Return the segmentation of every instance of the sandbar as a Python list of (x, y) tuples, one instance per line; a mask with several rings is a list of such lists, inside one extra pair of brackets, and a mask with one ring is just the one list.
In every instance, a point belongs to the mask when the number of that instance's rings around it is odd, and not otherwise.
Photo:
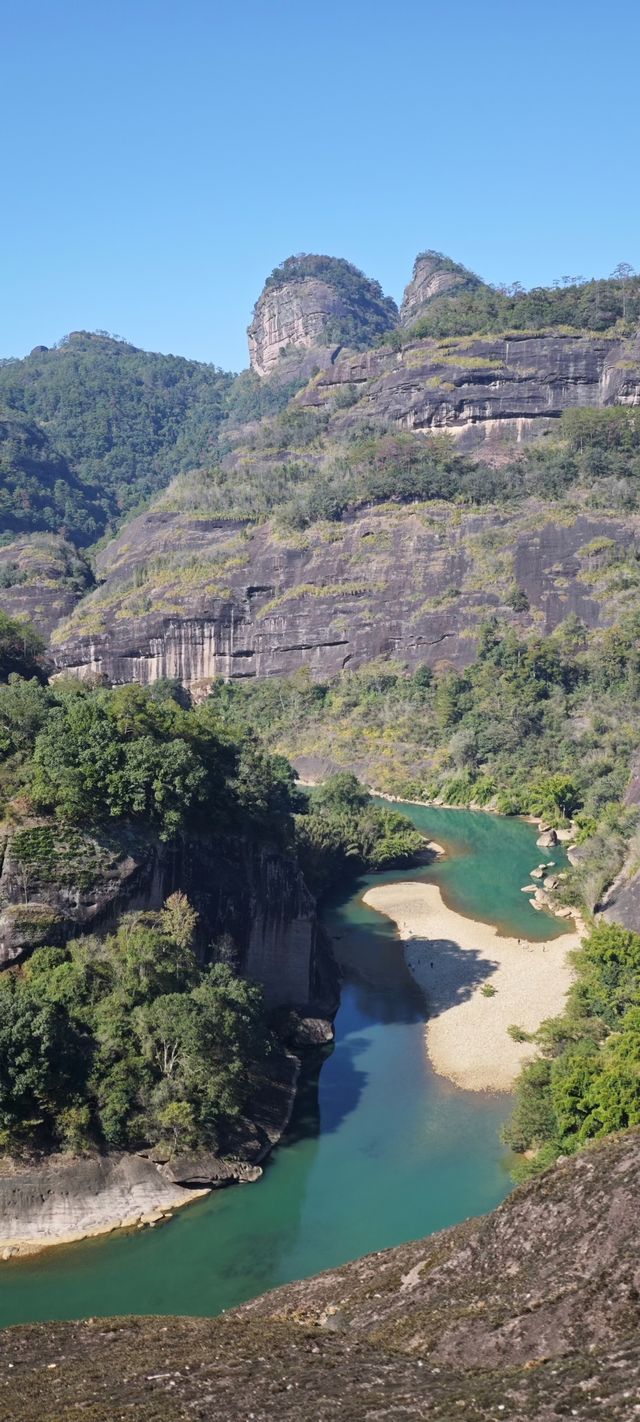
[[(581, 942), (582, 925), (544, 943), (502, 936), (495, 926), (474, 920), (447, 907), (436, 884), (402, 881), (370, 888), (364, 895), (364, 903), (393, 920), (403, 941), (406, 964), (427, 998), (429, 1015), (426, 1025), (426, 1047), (434, 1070), (465, 1090), (510, 1092), (522, 1065), (537, 1052), (534, 1044), (514, 1041), (507, 1031), (512, 1024), (532, 1033), (545, 1019), (561, 1012), (574, 975), (569, 955)], [(483, 986), (495, 989), (491, 994), (482, 993)]]

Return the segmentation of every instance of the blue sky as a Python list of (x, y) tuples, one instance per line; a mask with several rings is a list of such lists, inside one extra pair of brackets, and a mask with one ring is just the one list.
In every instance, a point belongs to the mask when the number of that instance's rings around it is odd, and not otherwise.
[(315, 251), (348, 257), (399, 299), (419, 248), (440, 248), (493, 281), (545, 282), (566, 274), (607, 275), (620, 260), (640, 267), (639, 97), (640, 7), (636, 0), (621, 0), (609, 9), (593, 1), (421, 0), (327, 0), (314, 4), (267, 0), (1, 0), (0, 83), (3, 113), (2, 178), (0, 355), (23, 355), (36, 343), (50, 344), (73, 328), (108, 329), (146, 348), (183, 354), (238, 370), (246, 364), (246, 325), (266, 274), (291, 252)]

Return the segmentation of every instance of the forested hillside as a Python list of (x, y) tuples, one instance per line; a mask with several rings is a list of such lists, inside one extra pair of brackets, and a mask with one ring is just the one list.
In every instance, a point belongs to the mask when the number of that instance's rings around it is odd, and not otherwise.
[(134, 831), (177, 849), (190, 836), (215, 836), (219, 857), (226, 842), (264, 843), (300, 864), (317, 890), (347, 871), (410, 859), (423, 841), (400, 815), (376, 808), (352, 776), (337, 776), (311, 804), (296, 789), (290, 766), (257, 746), (253, 734), (230, 730), (212, 700), (193, 711), (184, 708), (178, 686), (93, 691), (73, 683), (44, 686), (37, 675), (38, 644), (15, 644), (10, 623), (1, 628), (4, 685), (0, 685), (0, 783), (9, 854), (21, 893), (7, 915), (8, 875), (3, 876), (3, 952), (8, 928), (23, 924), (22, 968), (0, 974), (0, 1148), (127, 1147), (168, 1139), (174, 1147), (218, 1146), (220, 1133), (247, 1102), (273, 1045), (259, 989), (237, 980), (229, 965), (237, 962), (237, 948), (230, 939), (196, 945), (197, 914), (180, 891), (172, 895), (161, 912), (128, 914), (108, 939), (84, 933), (66, 945), (63, 919), (47, 904), (60, 888), (103, 892), (125, 855), (135, 854)]
[[(26, 360), (6, 360), (0, 364), (0, 406), (10, 417), (35, 422), (43, 434), (28, 427), (29, 437), (37, 448), (47, 440), (66, 464), (57, 478), (73, 482), (78, 511), (71, 512), (77, 541), (87, 545), (153, 493), (165, 486), (176, 472), (203, 464), (215, 457), (216, 435), (232, 377), (211, 366), (181, 358), (142, 351), (122, 340), (99, 333), (74, 332), (52, 349), (37, 348)], [(67, 510), (56, 505), (57, 520), (35, 500), (30, 524), (20, 512), (33, 496), (28, 469), (18, 456), (8, 490), (13, 494), (7, 514), (19, 528), (64, 529)]]

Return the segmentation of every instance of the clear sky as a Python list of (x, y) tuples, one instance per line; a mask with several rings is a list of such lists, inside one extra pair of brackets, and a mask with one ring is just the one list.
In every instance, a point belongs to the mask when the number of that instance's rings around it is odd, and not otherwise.
[(237, 370), (247, 364), (245, 328), (266, 274), (291, 252), (313, 251), (348, 257), (399, 300), (419, 248), (440, 248), (490, 280), (536, 284), (566, 275), (607, 275), (620, 260), (640, 268), (640, 3), (622, 0), (609, 7), (592, 0), (315, 0), (0, 0), (0, 91), (2, 102), (0, 261), (0, 355), (24, 355), (35, 343), (51, 344), (71, 329), (108, 329), (145, 348), (188, 355)]

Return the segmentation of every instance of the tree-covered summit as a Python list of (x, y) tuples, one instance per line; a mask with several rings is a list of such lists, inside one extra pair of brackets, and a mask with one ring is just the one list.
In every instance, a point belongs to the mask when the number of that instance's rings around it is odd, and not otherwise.
[(341, 343), (357, 349), (369, 346), (397, 324), (398, 314), (394, 300), (384, 295), (380, 283), (368, 277), (354, 265), (343, 259), (320, 254), (301, 253), (288, 258), (275, 268), (265, 282), (264, 292), (276, 291), (290, 284), (310, 280), (320, 281), (334, 288), (344, 309), (327, 318), (324, 335), (327, 343)]
[[(165, 487), (175, 473), (203, 464), (215, 456), (217, 431), (233, 377), (216, 367), (180, 357), (143, 351), (123, 340), (103, 333), (74, 332), (52, 349), (37, 347), (27, 358), (0, 361), (0, 401), (20, 446), (12, 466), (4, 468), (4, 490), (17, 489), (0, 531), (73, 527), (78, 542), (90, 543), (148, 496)], [(40, 473), (32, 468), (34, 461), (42, 466)], [(42, 488), (32, 488), (34, 477)]]

